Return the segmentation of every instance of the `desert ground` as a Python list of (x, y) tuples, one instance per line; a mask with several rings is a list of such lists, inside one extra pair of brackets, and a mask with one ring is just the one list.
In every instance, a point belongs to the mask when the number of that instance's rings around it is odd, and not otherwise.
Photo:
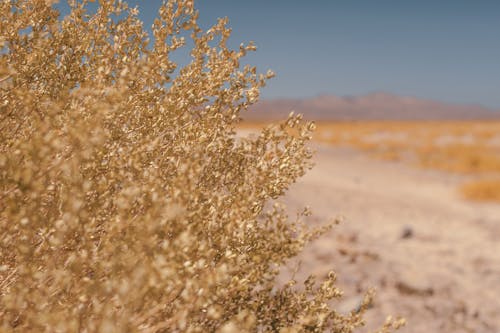
[(314, 213), (309, 222), (315, 226), (340, 217), (343, 222), (325, 235), (308, 246), (300, 257), (301, 267), (296, 279), (299, 283), (311, 273), (320, 278), (333, 269), (338, 275), (338, 286), (345, 292), (342, 301), (336, 306), (339, 311), (349, 312), (357, 307), (364, 292), (373, 286), (377, 293), (373, 307), (367, 311), (367, 331), (381, 324), (388, 314), (407, 318), (407, 326), (400, 332), (500, 332), (500, 204), (465, 201), (456, 189), (466, 176), (418, 168), (396, 161), (386, 161), (374, 158), (357, 150), (316, 143), (315, 167), (292, 187), (284, 200), (291, 214), (308, 204)]

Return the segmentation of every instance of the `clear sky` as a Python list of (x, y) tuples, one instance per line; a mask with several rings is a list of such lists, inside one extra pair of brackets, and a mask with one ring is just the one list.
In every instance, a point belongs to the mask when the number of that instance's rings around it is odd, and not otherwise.
[[(262, 73), (271, 68), (278, 74), (261, 93), (265, 98), (288, 97), (309, 97), (327, 93), (342, 95), (356, 95), (379, 91), (439, 100), (448, 102), (480, 104), (494, 108), (500, 108), (500, 0), (301, 0), (196, 0), (196, 5), (199, 11), (203, 28), (215, 23), (217, 18), (227, 16), (234, 31), (230, 43), (236, 47), (240, 42), (255, 41), (258, 51), (247, 58), (249, 63), (256, 65)], [(150, 27), (161, 0), (128, 0), (130, 6), (138, 5), (146, 27)]]

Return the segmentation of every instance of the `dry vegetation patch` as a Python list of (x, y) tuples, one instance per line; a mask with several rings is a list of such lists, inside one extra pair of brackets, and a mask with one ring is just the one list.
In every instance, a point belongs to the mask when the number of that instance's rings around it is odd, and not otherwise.
[(497, 180), (500, 175), (500, 121), (454, 121), (426, 122), (422, 121), (408, 122), (381, 121), (379, 122), (351, 122), (319, 123), (315, 138), (320, 141), (338, 145), (351, 146), (362, 150), (381, 158), (415, 164), (422, 167), (468, 175), (472, 178), (469, 183), (462, 188), (463, 194), (470, 199), (489, 201), (500, 201), (500, 187)]

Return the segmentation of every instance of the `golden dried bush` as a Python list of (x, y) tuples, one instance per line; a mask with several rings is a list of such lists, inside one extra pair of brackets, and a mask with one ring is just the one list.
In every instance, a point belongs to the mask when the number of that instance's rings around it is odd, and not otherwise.
[[(362, 312), (341, 315), (328, 305), (330, 300), (340, 297), (333, 274), (316, 287), (310, 279), (302, 289), (293, 287), (293, 282), (278, 288), (275, 281), (280, 267), (322, 231), (306, 229), (301, 216), (291, 222), (284, 209), (273, 201), (310, 167), (311, 152), (306, 145), (314, 125), (292, 116), (279, 125), (266, 128), (255, 138), (237, 139), (235, 128), (241, 111), (258, 100), (259, 90), (273, 74), (259, 75), (254, 67), (240, 65), (240, 59), (255, 48), (251, 43), (233, 51), (226, 45), (230, 31), (224, 18), (207, 31), (200, 29), (192, 0), (171, 0), (162, 5), (153, 26), (153, 41), (149, 41), (135, 10), (122, 1), (101, 0), (95, 14), (89, 14), (87, 1), (71, 1), (71, 13), (62, 19), (50, 0), (10, 0), (0, 2), (0, 253), (0, 330), (22, 332), (287, 332), (318, 331), (349, 332), (362, 324)], [(190, 62), (180, 69), (171, 59), (173, 52), (190, 44)], [(383, 329), (388, 330), (394, 325), (389, 323)]]

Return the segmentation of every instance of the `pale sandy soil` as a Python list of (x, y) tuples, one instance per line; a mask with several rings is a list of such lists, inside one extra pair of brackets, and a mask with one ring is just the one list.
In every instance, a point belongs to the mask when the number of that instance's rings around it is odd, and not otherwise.
[(338, 286), (345, 291), (344, 301), (335, 306), (342, 311), (349, 311), (357, 306), (362, 291), (375, 286), (377, 293), (374, 307), (367, 312), (368, 328), (373, 328), (383, 322), (387, 314), (404, 316), (409, 324), (400, 332), (500, 332), (500, 205), (471, 203), (461, 199), (456, 189), (459, 177), (395, 163), (375, 160), (353, 150), (318, 145), (315, 168), (291, 188), (285, 200), (291, 213), (308, 204), (313, 210), (312, 224), (320, 224), (338, 216), (344, 216), (344, 222), (308, 247), (301, 257), (302, 267), (298, 281), (310, 274), (322, 277), (333, 268), (339, 276)]

